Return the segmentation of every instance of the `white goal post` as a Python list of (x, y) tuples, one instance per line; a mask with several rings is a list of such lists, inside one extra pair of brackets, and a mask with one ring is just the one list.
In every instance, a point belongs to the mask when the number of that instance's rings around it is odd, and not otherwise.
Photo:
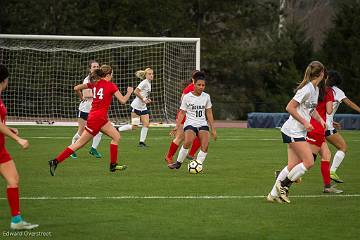
[[(111, 37), (87, 36), (24, 35), (0, 34), (0, 62), (8, 67), (10, 75), (8, 89), (2, 93), (2, 98), (8, 110), (8, 122), (14, 122), (18, 124), (35, 124), (46, 123), (60, 125), (67, 125), (76, 122), (78, 106), (80, 101), (73, 90), (74, 86), (81, 83), (88, 73), (88, 68), (87, 64), (89, 60), (95, 60), (102, 64), (112, 65), (114, 72), (113, 80), (123, 94), (128, 86), (136, 87), (141, 81), (135, 77), (135, 71), (149, 67), (154, 69), (154, 79), (152, 83), (152, 91), (150, 96), (153, 102), (149, 107), (152, 122), (169, 123), (174, 121), (179, 104), (182, 89), (191, 77), (191, 72), (196, 69), (200, 69), (200, 38), (141, 37)], [(126, 105), (121, 105), (114, 99), (109, 111), (109, 119), (118, 125), (130, 120), (130, 104), (134, 96), (132, 96)]]

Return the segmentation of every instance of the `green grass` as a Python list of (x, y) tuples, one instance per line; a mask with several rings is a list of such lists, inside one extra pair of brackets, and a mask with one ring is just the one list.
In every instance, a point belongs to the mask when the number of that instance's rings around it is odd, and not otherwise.
[[(55, 199), (21, 199), (21, 207), (23, 215), (28, 221), (40, 224), (36, 232), (51, 232), (51, 239), (258, 239), (358, 239), (360, 235), (359, 225), (360, 207), (359, 147), (360, 131), (341, 131), (349, 146), (349, 152), (338, 173), (346, 182), (338, 186), (348, 194), (357, 194), (357, 196), (331, 197), (323, 197), (319, 161), (305, 176), (302, 183), (294, 185), (291, 190), (291, 204), (272, 204), (264, 201), (274, 182), (274, 170), (281, 169), (286, 163), (286, 145), (282, 144), (279, 131), (274, 129), (218, 129), (219, 138), (217, 142), (211, 141), (203, 173), (196, 175), (189, 175), (185, 166), (176, 171), (167, 169), (164, 158), (171, 140), (168, 136), (169, 129), (150, 128), (147, 142), (150, 148), (142, 149), (137, 148), (139, 131), (123, 133), (119, 151), (120, 163), (127, 164), (129, 168), (125, 172), (109, 173), (109, 139), (105, 136), (98, 149), (103, 155), (103, 159), (97, 159), (88, 154), (89, 145), (78, 151), (78, 159), (68, 159), (58, 167), (55, 178), (50, 176), (47, 161), (53, 158), (69, 144), (75, 129), (71, 127), (19, 127), (21, 135), (30, 141), (32, 147), (24, 152), (12, 141), (8, 140), (7, 147), (15, 161), (20, 175), (21, 197), (47, 197)], [(5, 183), (1, 180), (0, 219), (1, 239), (9, 228), (9, 210), (5, 195)], [(238, 198), (213, 199), (157, 198), (140, 198), (145, 196), (238, 196)], [(114, 197), (133, 196), (137, 198), (114, 199)], [(75, 199), (71, 197), (93, 197), (94, 199)]]

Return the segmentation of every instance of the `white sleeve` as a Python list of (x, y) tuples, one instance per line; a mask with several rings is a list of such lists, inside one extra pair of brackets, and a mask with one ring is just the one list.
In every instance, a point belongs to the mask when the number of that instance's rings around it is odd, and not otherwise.
[(212, 107), (211, 98), (210, 100), (210, 96), (208, 93), (207, 98), (207, 100), (205, 105), (205, 109), (208, 109)]
[(338, 100), (340, 102), (342, 102), (343, 99), (347, 98), (344, 92), (340, 89), (337, 89), (339, 90), (334, 93), (336, 94), (335, 99)]
[(294, 97), (293, 98), (296, 102), (301, 103), (302, 103), (308, 94), (309, 93), (307, 85), (304, 86), (304, 87), (296, 91), (296, 93)]
[(187, 106), (186, 101), (187, 103), (187, 99), (186, 95), (185, 95), (182, 100), (181, 104), (180, 109), (184, 111), (187, 111)]
[(146, 83), (147, 82), (143, 81), (136, 87), (140, 89), (140, 90), (144, 90), (146, 87)]
[(86, 84), (90, 82), (90, 79), (88, 75), (85, 79), (84, 77), (83, 84)]

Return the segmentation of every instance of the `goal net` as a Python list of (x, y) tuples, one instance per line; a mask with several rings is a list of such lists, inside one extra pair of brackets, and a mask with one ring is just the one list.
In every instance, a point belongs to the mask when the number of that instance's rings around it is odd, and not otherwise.
[[(80, 101), (73, 90), (74, 86), (81, 83), (88, 73), (88, 60), (95, 60), (102, 64), (112, 65), (113, 71), (113, 80), (118, 86), (120, 91), (125, 94), (127, 86), (135, 87), (142, 81), (134, 76), (136, 71), (150, 66), (154, 71), (154, 79), (152, 83), (152, 90), (150, 97), (153, 102), (149, 105), (151, 121), (165, 123), (173, 122), (178, 108), (182, 89), (191, 76), (191, 72), (200, 67), (200, 38), (169, 38), (93, 37), (22, 35), (16, 35), (0, 34), (0, 62), (8, 67), (10, 73), (8, 89), (1, 96), (8, 110), (8, 121), (32, 123), (64, 123), (75, 122)], [(133, 94), (126, 105), (122, 105), (114, 98), (109, 111), (109, 119), (117, 124), (130, 121), (130, 103), (135, 98)]]

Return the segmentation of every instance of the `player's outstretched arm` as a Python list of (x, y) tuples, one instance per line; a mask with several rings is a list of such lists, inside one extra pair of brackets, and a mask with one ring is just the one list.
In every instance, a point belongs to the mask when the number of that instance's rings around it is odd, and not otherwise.
[(121, 104), (125, 104), (127, 102), (131, 95), (133, 91), (133, 88), (132, 87), (128, 87), (127, 90), (127, 92), (125, 96), (122, 95), (120, 91), (115, 92), (114, 96), (115, 94), (115, 96)]
[(343, 101), (346, 105), (359, 113), (360, 113), (360, 107), (349, 99), (348, 98), (344, 98), (346, 99), (343, 99)]
[(0, 122), (0, 132), (16, 141), (21, 147), (25, 149), (29, 147), (29, 144), (27, 140), (21, 138), (4, 124), (5, 123)]

